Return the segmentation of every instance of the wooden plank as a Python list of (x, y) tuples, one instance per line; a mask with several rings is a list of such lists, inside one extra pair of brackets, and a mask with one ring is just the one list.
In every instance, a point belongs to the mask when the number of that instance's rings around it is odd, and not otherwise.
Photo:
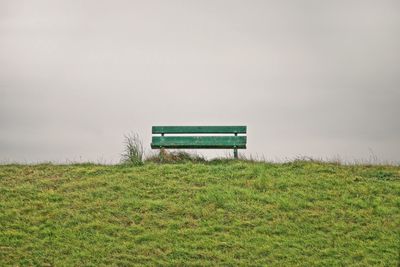
[(187, 134), (196, 133), (213, 134), (246, 133), (247, 129), (247, 126), (153, 126), (152, 129), (152, 133), (155, 134)]
[(246, 143), (247, 139), (246, 136), (153, 136), (151, 146), (153, 148), (203, 148), (237, 148), (242, 149), (246, 148)]

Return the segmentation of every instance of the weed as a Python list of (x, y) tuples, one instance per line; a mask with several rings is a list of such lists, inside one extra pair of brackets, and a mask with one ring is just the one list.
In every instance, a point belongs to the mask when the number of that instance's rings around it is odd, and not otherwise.
[(121, 162), (124, 164), (132, 165), (137, 166), (143, 165), (143, 161), (144, 151), (143, 144), (138, 134), (129, 134), (124, 136), (124, 144), (125, 146), (124, 151), (121, 156)]

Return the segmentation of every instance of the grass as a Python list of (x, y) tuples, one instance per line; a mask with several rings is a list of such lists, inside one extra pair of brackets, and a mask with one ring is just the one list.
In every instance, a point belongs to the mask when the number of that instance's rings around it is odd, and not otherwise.
[(42, 164), (38, 165), (0, 165), (0, 266), (17, 265), (64, 266), (135, 265), (258, 266), (398, 266), (400, 246), (400, 166), (364, 166), (358, 165), (344, 166), (336, 164), (297, 161), (283, 164), (276, 164), (234, 161), (215, 161), (202, 163), (157, 164), (148, 162), (141, 166), (114, 165), (110, 166), (87, 164), (63, 165)]
[(124, 143), (125, 147), (124, 151), (121, 156), (121, 163), (124, 164), (128, 165), (139, 166), (143, 164), (144, 150), (143, 143), (140, 138), (138, 134), (130, 133), (132, 134), (125, 135), (124, 138)]

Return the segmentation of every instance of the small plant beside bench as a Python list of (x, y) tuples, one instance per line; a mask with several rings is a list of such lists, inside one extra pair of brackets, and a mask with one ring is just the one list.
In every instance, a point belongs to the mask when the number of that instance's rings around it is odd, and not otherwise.
[[(234, 153), (234, 158), (238, 159), (238, 149), (246, 149), (247, 137), (243, 134), (247, 134), (247, 126), (152, 126), (152, 138), (151, 149), (158, 149), (168, 148), (175, 149), (233, 149)], [(233, 136), (229, 136), (226, 134), (233, 134)], [(173, 136), (164, 136), (167, 134)]]

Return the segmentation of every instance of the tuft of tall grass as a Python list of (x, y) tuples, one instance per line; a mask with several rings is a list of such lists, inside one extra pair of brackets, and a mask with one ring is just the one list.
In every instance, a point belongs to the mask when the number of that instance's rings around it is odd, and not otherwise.
[(121, 162), (124, 164), (132, 165), (137, 166), (143, 165), (144, 150), (143, 143), (137, 133), (132, 133), (124, 136), (124, 145), (125, 145), (123, 153), (121, 155)]

